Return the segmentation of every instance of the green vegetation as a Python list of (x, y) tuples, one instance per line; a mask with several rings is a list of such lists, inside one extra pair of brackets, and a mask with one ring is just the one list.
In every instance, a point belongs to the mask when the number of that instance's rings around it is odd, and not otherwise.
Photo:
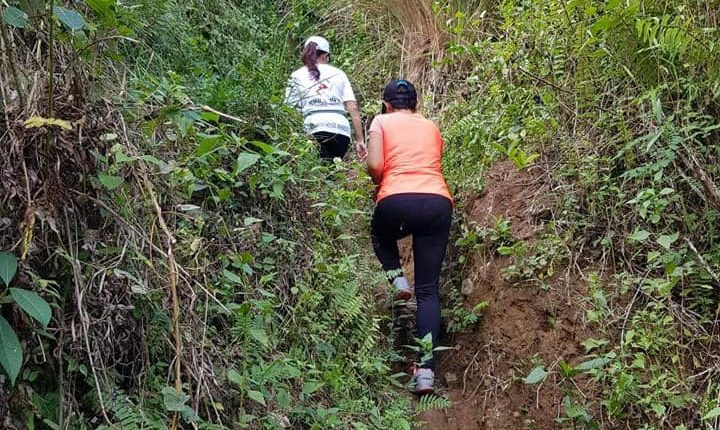
[[(509, 157), (518, 169), (527, 168), (534, 150), (542, 154), (540, 169), (549, 173), (556, 203), (546, 237), (526, 246), (516, 243), (498, 248), (498, 252), (515, 257), (506, 273), (544, 281), (542, 267), (567, 247), (574, 260), (586, 261), (591, 271), (607, 265), (614, 276), (590, 277), (591, 304), (589, 319), (606, 338), (588, 341), (586, 349), (595, 359), (581, 371), (589, 371), (603, 389), (598, 398), (567, 397), (566, 420), (578, 428), (613, 428), (623, 422), (632, 428), (716, 428), (718, 376), (706, 366), (716, 348), (718, 266), (720, 255), (717, 218), (719, 213), (717, 122), (720, 78), (717, 31), (717, 2), (673, 2), (642, 0), (601, 2), (584, 0), (535, 2), (503, 1), (483, 14), (462, 13), (451, 15), (448, 70), (455, 64), (467, 65), (465, 100), (451, 105), (443, 119), (449, 131), (448, 172), (457, 185), (471, 189), (478, 176), (468, 165), (488, 166), (487, 159)], [(572, 377), (578, 367), (562, 370), (564, 377)], [(476, 37), (489, 31), (493, 37)]]
[[(55, 146), (49, 148), (50, 156), (78, 169), (59, 185), (69, 202), (27, 216), (58, 218), (50, 229), (38, 227), (47, 243), (40, 246), (37, 232), (22, 244), (21, 285), (29, 286), (54, 303), (56, 328), (35, 334), (23, 316), (3, 310), (14, 330), (2, 318), (3, 354), (13, 349), (16, 330), (24, 340), (26, 357), (20, 378), (4, 388), (0, 411), (20, 426), (43, 425), (52, 428), (164, 428), (168, 427), (231, 428), (411, 428), (410, 402), (391, 366), (403, 358), (394, 351), (386, 327), (389, 316), (374, 306), (373, 287), (383, 284), (368, 249), (366, 229), (370, 190), (362, 179), (347, 183), (348, 165), (318, 165), (312, 142), (301, 133), (297, 115), (280, 104), (288, 73), (297, 64), (296, 47), (314, 26), (311, 2), (238, 4), (224, 0), (185, 2), (165, 1), (105, 2), (65, 5), (51, 17), (52, 35), (42, 14), (32, 14), (23, 3), (5, 9), (5, 25), (18, 51), (26, 48), (26, 41), (55, 36), (57, 61), (77, 73), (71, 78), (55, 67), (56, 111), (63, 124), (39, 106), (36, 143), (50, 138), (54, 145), (79, 138), (86, 142), (85, 153), (71, 161)], [(58, 106), (60, 98), (80, 98), (88, 110), (71, 119)], [(30, 200), (11, 198), (9, 211), (39, 201), (48, 191), (31, 182)], [(35, 82), (45, 86), (46, 80), (17, 67), (23, 98)], [(32, 316), (33, 293), (10, 288), (12, 299)], [(13, 382), (21, 365), (18, 350), (0, 361)], [(46, 175), (49, 163), (27, 166), (33, 175)], [(10, 249), (15, 239), (4, 235), (3, 248)], [(3, 260), (3, 282), (11, 282)], [(22, 136), (13, 134), (11, 143), (22, 144)]]
[[(482, 314), (491, 302), (468, 303), (462, 282), (477, 253), (509, 258), (502, 277), (518, 287), (550, 289), (559, 268), (577, 271), (587, 285), (586, 319), (596, 336), (582, 342), (588, 359), (580, 364), (533, 362), (518, 384), (535, 385), (557, 380), (564, 397), (558, 428), (713, 429), (720, 421), (720, 385), (716, 366), (720, 276), (720, 145), (720, 66), (717, 1), (595, 0), (404, 2), (394, 11), (371, 2), (189, 0), (22, 1), (2, 2), (0, 88), (3, 102), (0, 192), (0, 421), (9, 428), (91, 429), (200, 428), (411, 429), (419, 413), (452, 405), (442, 396), (427, 396), (413, 405), (402, 373), (412, 349), (397, 343), (392, 314), (381, 308), (376, 292), (386, 286), (367, 242), (371, 188), (358, 163), (319, 165), (313, 144), (302, 132), (297, 113), (281, 105), (284, 87), (304, 36), (321, 32), (333, 42), (333, 62), (350, 75), (367, 119), (378, 110), (378, 93), (386, 78), (404, 73), (424, 88), (424, 109), (441, 124), (446, 142), (445, 172), (458, 198), (454, 245), (446, 274), (444, 319), (449, 334), (482, 329)], [(486, 173), (495, 162), (508, 159), (517, 170), (548, 181), (550, 212), (541, 232), (531, 240), (515, 239), (510, 219), (498, 217), (491, 227), (479, 228), (465, 214), (469, 197), (484, 190)], [(578, 391), (576, 381), (586, 378), (598, 385), (592, 397)]]

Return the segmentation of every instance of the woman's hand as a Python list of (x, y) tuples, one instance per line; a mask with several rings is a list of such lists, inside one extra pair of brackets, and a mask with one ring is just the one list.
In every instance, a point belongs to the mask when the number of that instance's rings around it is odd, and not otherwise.
[(358, 159), (362, 162), (364, 162), (367, 158), (368, 153), (367, 146), (363, 139), (356, 139), (355, 143), (356, 149), (356, 153), (358, 157)]
[(368, 152), (364, 137), (363, 136), (363, 130), (360, 115), (356, 101), (345, 101), (345, 108), (349, 113), (351, 118), (354, 131), (356, 153), (360, 161), (364, 162), (367, 157)]

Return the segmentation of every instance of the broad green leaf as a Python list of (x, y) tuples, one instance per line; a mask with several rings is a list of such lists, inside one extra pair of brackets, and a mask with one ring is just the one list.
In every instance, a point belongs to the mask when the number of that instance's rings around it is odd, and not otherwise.
[(22, 351), (20, 343), (15, 332), (6, 320), (0, 315), (0, 364), (10, 379), (12, 384), (14, 385), (22, 364)]
[(261, 392), (253, 390), (249, 390), (247, 394), (251, 399), (265, 406), (266, 404), (264, 396)]
[(532, 153), (526, 158), (525, 163), (526, 166), (529, 165), (535, 160), (540, 157), (540, 154), (536, 153)]
[(287, 408), (291, 405), (292, 399), (288, 391), (282, 388), (278, 388), (276, 398), (278, 406), (282, 408)]
[(717, 407), (710, 411), (702, 417), (702, 420), (709, 420), (715, 418), (720, 417), (720, 407)]
[(83, 16), (78, 12), (74, 10), (58, 6), (54, 6), (53, 11), (58, 20), (71, 30), (73, 31), (82, 29), (85, 25), (85, 20)]
[(185, 405), (180, 411), (180, 413), (183, 419), (187, 422), (195, 422), (199, 420), (200, 419), (196, 412), (188, 405)]
[(611, 359), (606, 357), (597, 357), (599, 358), (592, 359), (584, 362), (575, 367), (576, 370), (584, 371), (603, 367), (611, 361)]
[(223, 270), (223, 276), (229, 281), (236, 284), (243, 284), (243, 279), (234, 273), (228, 270)]
[(283, 371), (282, 373), (285, 378), (292, 379), (299, 378), (302, 374), (301, 370), (294, 366), (286, 363), (283, 367)]
[(109, 190), (114, 190), (123, 183), (123, 178), (118, 176), (105, 174), (106, 173), (101, 173), (98, 175), (98, 179), (103, 186)]
[(323, 387), (325, 385), (321, 382), (313, 381), (308, 381), (303, 385), (302, 392), (305, 395), (309, 395), (315, 392), (319, 389)]
[(181, 412), (186, 407), (186, 403), (190, 398), (187, 394), (183, 393), (177, 393), (176, 389), (172, 387), (164, 387), (162, 390), (163, 398), (163, 402), (166, 410), (174, 412)]
[(609, 29), (614, 24), (614, 20), (613, 16), (603, 15), (597, 20), (595, 22), (590, 28), (595, 33), (601, 33)]
[(238, 385), (242, 385), (243, 381), (243, 378), (241, 374), (235, 370), (234, 369), (230, 369), (227, 373), (228, 380), (233, 383)]
[(85, 0), (89, 7), (99, 14), (106, 16), (111, 15), (112, 12), (111, 7), (115, 4), (115, 0)]
[(129, 156), (120, 150), (115, 153), (115, 158), (117, 163), (126, 163), (134, 161), (138, 158), (133, 156), (133, 157)]
[(658, 236), (657, 243), (660, 244), (664, 249), (669, 250), (673, 243), (678, 240), (679, 236), (679, 232), (677, 232), (671, 235), (663, 235), (659, 237)]
[(45, 327), (47, 327), (51, 319), (51, 309), (47, 302), (37, 294), (35, 292), (24, 289), (14, 288), (10, 288), (10, 294), (20, 308), (22, 308), (26, 313), (39, 322)]
[[(564, 401), (565, 410), (568, 417), (574, 419), (583, 419), (585, 423), (589, 421), (590, 417), (585, 407), (581, 404), (575, 404), (570, 396), (565, 396)], [(589, 426), (585, 428), (590, 428)]]
[(28, 15), (23, 11), (14, 6), (10, 6), (5, 9), (3, 13), (3, 20), (9, 25), (13, 27), (20, 28), (27, 28), (29, 23), (28, 19)]
[(165, 163), (157, 158), (151, 155), (141, 155), (139, 158), (145, 161), (155, 165), (158, 166), (163, 166)]
[(222, 135), (213, 135), (199, 134), (200, 141), (196, 150), (196, 155), (201, 156), (206, 154), (210, 152), (215, 149), (222, 140)]
[(609, 342), (608, 340), (604, 339), (594, 339), (590, 338), (580, 343), (581, 345), (585, 347), (585, 352), (588, 353), (594, 349), (602, 347), (608, 344)]
[(647, 263), (651, 263), (659, 258), (661, 255), (659, 252), (655, 251), (649, 251), (647, 255)]
[(662, 404), (658, 403), (652, 403), (651, 407), (655, 413), (657, 418), (661, 418), (665, 415), (666, 411), (666, 407)]
[(424, 337), (420, 339), (416, 339), (416, 340), (423, 349), (432, 349), (433, 338), (431, 332), (428, 332)]
[(13, 254), (5, 252), (0, 252), (0, 279), (3, 281), (4, 285), (8, 286), (14, 277), (17, 271), (17, 257)]
[(503, 256), (508, 256), (513, 254), (515, 250), (515, 248), (514, 247), (506, 246), (499, 246), (497, 250), (498, 253)]
[(266, 348), (270, 346), (270, 340), (265, 330), (261, 328), (252, 328), (248, 330), (252, 338), (259, 342), (262, 346), (266, 347)]
[(210, 152), (214, 149), (216, 145), (216, 141), (215, 141), (207, 139), (200, 141), (200, 142), (195, 152), (197, 156), (202, 156)]
[(255, 146), (266, 154), (271, 154), (277, 150), (272, 146), (265, 143), (261, 141), (254, 141), (250, 143)]
[(219, 115), (212, 112), (204, 112), (202, 113), (201, 114), (201, 119), (205, 121), (211, 122), (215, 122), (215, 123), (219, 122), (220, 117)]
[(641, 242), (647, 239), (650, 235), (649, 231), (643, 230), (637, 230), (629, 236), (627, 237), (631, 240)]
[(250, 225), (263, 222), (263, 220), (258, 218), (252, 217), (246, 217), (243, 222), (244, 224), (244, 226), (250, 226)]
[(523, 381), (526, 384), (536, 384), (542, 382), (547, 377), (549, 373), (545, 369), (543, 365), (541, 365), (534, 368)]
[(561, 360), (558, 364), (560, 368), (561, 375), (566, 378), (571, 378), (580, 372), (580, 371), (569, 364), (564, 361)]
[(261, 158), (260, 155), (252, 153), (240, 153), (238, 156), (233, 174), (237, 175), (241, 173), (253, 165)]

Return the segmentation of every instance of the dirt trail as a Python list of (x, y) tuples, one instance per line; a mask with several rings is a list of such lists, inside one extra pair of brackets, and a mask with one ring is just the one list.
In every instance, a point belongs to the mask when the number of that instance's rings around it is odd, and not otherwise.
[[(583, 348), (578, 344), (592, 335), (584, 328), (582, 302), (586, 287), (582, 281), (568, 273), (556, 274), (548, 291), (534, 285), (516, 285), (507, 283), (501, 275), (501, 269), (511, 263), (507, 257), (477, 253), (470, 262), (469, 278), (473, 288), (465, 288), (469, 307), (486, 300), (489, 304), (483, 315), (483, 322), (473, 331), (457, 335), (445, 342), (458, 348), (442, 355), (438, 369), (441, 392), (452, 400), (453, 405), (448, 411), (435, 411), (425, 414), (426, 429), (468, 430), (473, 429), (493, 430), (550, 429), (562, 428), (555, 420), (562, 406), (563, 392), (557, 381), (551, 377), (540, 386), (523, 384), (521, 380), (533, 366), (530, 360), (534, 356), (547, 366), (561, 359), (574, 364), (582, 360)], [(511, 163), (499, 163), (488, 173), (485, 192), (466, 207), (469, 218), (481, 226), (492, 227), (497, 216), (507, 216), (510, 220), (514, 238), (531, 241), (542, 227), (542, 219), (548, 211), (542, 204), (548, 188), (541, 176), (517, 171)], [(591, 389), (580, 381), (580, 389), (587, 391)]]

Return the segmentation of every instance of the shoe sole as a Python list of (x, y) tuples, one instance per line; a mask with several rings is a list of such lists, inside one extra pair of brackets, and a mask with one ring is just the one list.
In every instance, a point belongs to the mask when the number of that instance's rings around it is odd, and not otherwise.
[(416, 390), (415, 389), (414, 394), (421, 396), (430, 394), (434, 393), (434, 389), (432, 388), (426, 388), (428, 389)]
[(413, 294), (409, 291), (399, 291), (395, 294), (394, 299), (397, 301), (407, 301), (411, 299)]

